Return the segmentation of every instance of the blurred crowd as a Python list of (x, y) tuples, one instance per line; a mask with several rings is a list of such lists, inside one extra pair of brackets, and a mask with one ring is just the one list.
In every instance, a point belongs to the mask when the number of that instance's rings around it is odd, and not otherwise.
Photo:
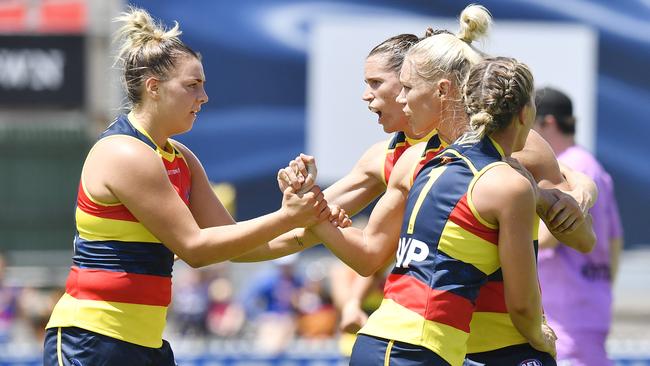
[(54, 305), (63, 292), (63, 288), (38, 288), (27, 286), (19, 286), (7, 281), (6, 274), (9, 263), (6, 255), (0, 252), (0, 343), (13, 342), (42, 342), (46, 325)]
[[(322, 248), (318, 247), (301, 254), (297, 254), (265, 263), (245, 264), (223, 263), (195, 270), (179, 260), (174, 266), (173, 287), (173, 300), (169, 308), (167, 338), (236, 340), (241, 339), (250, 341), (256, 351), (269, 354), (281, 353), (298, 338), (311, 340), (330, 339), (338, 336), (338, 312), (333, 302), (332, 287), (332, 278), (340, 279), (349, 275), (350, 269), (336, 260)], [(64, 290), (62, 283), (60, 288), (36, 288), (17, 286), (5, 281), (7, 258), (0, 253), (0, 343), (17, 342), (42, 343), (45, 325), (49, 318), (53, 306)]]
[(308, 262), (300, 260), (299, 255), (293, 255), (262, 264), (236, 264), (224, 263), (197, 270), (188, 267), (181, 263), (175, 264), (174, 275), (173, 298), (168, 319), (170, 336), (228, 338), (243, 338), (253, 341), (255, 349), (267, 353), (281, 352), (297, 337), (316, 339), (330, 338), (336, 335), (337, 325), (337, 315), (331, 299), (327, 268), (332, 258), (325, 257)]

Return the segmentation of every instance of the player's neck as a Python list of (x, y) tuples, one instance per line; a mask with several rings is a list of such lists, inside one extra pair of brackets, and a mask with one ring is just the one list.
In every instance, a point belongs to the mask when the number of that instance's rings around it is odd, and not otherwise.
[(159, 147), (164, 149), (166, 147), (167, 141), (170, 136), (162, 130), (162, 123), (159, 123), (153, 113), (145, 108), (136, 108), (131, 111), (128, 116), (130, 121), (142, 128)]

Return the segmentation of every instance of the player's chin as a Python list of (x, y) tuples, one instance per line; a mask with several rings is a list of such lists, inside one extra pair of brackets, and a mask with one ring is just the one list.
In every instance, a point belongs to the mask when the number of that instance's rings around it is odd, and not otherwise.
[(177, 134), (181, 134), (190, 131), (193, 127), (195, 121), (195, 117), (190, 117), (192, 118), (187, 118), (184, 122), (182, 126), (178, 126), (180, 127), (178, 132), (177, 133)]
[(390, 123), (389, 121), (383, 121), (385, 122), (380, 121), (380, 123), (385, 133), (392, 133), (397, 132), (397, 128), (396, 128), (394, 123)]

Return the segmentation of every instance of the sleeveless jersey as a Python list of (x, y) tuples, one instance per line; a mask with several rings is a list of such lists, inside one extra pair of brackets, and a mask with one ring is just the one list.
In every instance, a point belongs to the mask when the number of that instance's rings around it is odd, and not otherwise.
[[(171, 300), (171, 276), (174, 254), (165, 246), (121, 204), (107, 204), (99, 202), (89, 195), (82, 179), (79, 185), (76, 210), (76, 234), (74, 240), (74, 251), (73, 264), (67, 280), (65, 293), (55, 307), (47, 327), (77, 327), (142, 346), (157, 348), (162, 347), (162, 333), (165, 326), (167, 307)], [(138, 139), (156, 151), (164, 164), (171, 183), (185, 203), (189, 205), (191, 180), (189, 168), (181, 153), (169, 142), (169, 151), (159, 148), (143, 129), (135, 128), (124, 115), (117, 118), (98, 139), (114, 135), (125, 135)]]
[(436, 130), (433, 130), (423, 138), (419, 139), (412, 139), (406, 136), (404, 132), (401, 131), (394, 134), (387, 147), (382, 172), (385, 184), (387, 185), (394, 166), (404, 152), (410, 147), (421, 142), (427, 141), (427, 146), (422, 156), (423, 160), (428, 157), (428, 161), (446, 146), (439, 137)]
[[(476, 308), (471, 321), (471, 333), (467, 345), (468, 348), (467, 353), (475, 353), (491, 351), (510, 346), (528, 343), (528, 340), (517, 330), (512, 322), (507, 309), (505, 300), (503, 279), (500, 267), (496, 272), (490, 275), (486, 284), (481, 287), (476, 304)], [(536, 257), (538, 252), (538, 242), (537, 238), (539, 225), (539, 219), (534, 220), (533, 235), (533, 244)]]
[(422, 346), (438, 354), (453, 366), (462, 364), (466, 351), (466, 343), (469, 336), (471, 318), (480, 287), (487, 282), (488, 277), (499, 269), (498, 247), (498, 228), (481, 218), (472, 203), (471, 190), (476, 181), (484, 172), (498, 164), (506, 164), (501, 161), (503, 155), (499, 147), (489, 139), (485, 139), (469, 144), (454, 144), (425, 164), (415, 180), (408, 196), (396, 258), (396, 264), (386, 282), (383, 301), (379, 309), (372, 314), (360, 333)]

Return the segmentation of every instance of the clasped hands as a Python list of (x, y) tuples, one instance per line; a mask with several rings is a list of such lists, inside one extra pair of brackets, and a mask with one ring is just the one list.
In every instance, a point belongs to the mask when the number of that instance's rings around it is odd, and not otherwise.
[(320, 188), (316, 183), (317, 171), (316, 163), (314, 157), (306, 154), (301, 154), (289, 162), (288, 166), (279, 170), (277, 174), (278, 187), (284, 194), (285, 199), (292, 194), (298, 197), (302, 197), (307, 194), (313, 194), (317, 202), (316, 204), (324, 207), (318, 214), (318, 220), (312, 224), (322, 221), (326, 219), (336, 226), (343, 228), (350, 226), (352, 222), (345, 211), (340, 206), (332, 204), (328, 204)]

